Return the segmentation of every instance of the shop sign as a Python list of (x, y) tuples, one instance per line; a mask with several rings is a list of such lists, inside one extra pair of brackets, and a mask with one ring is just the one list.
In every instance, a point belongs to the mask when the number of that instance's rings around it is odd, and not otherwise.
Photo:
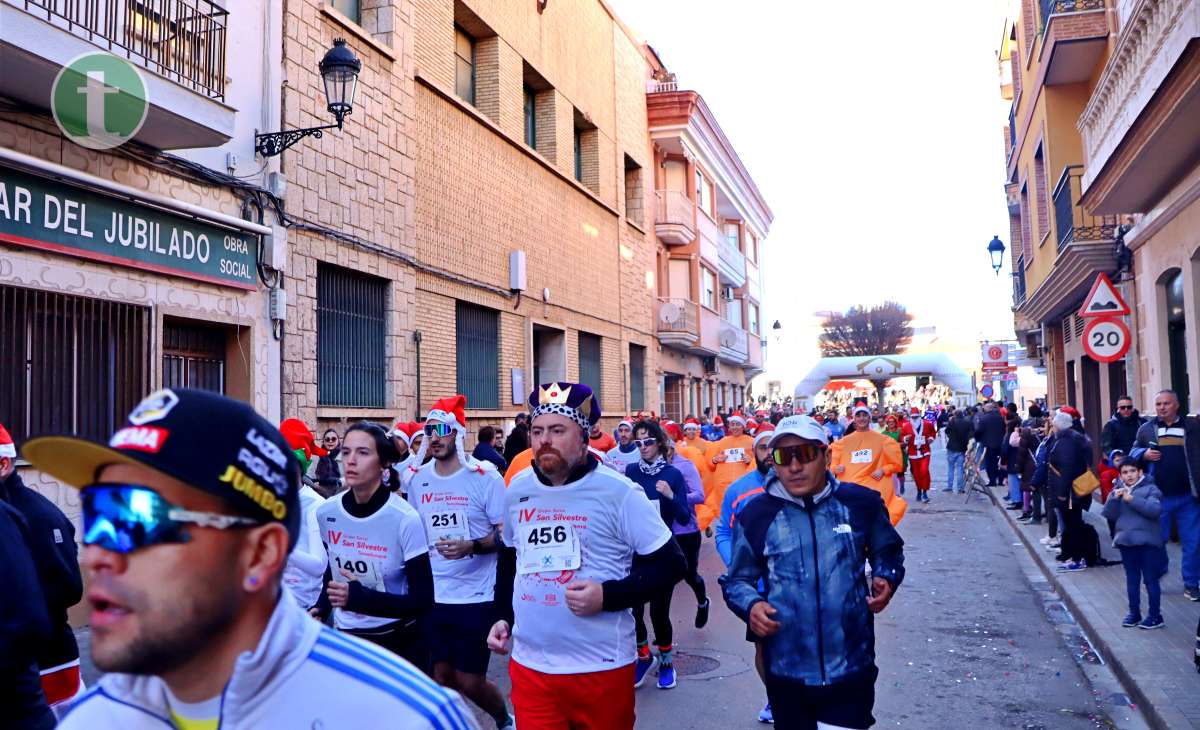
[(9, 168), (0, 168), (0, 242), (229, 286), (250, 289), (256, 288), (256, 263), (259, 241), (256, 235), (194, 219), (91, 190)]

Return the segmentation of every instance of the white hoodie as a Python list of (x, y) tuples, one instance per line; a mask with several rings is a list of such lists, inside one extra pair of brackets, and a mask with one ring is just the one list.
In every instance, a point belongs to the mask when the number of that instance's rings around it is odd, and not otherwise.
[[(473, 715), (457, 693), (442, 688), (403, 659), (368, 642), (335, 631), (310, 618), (284, 590), (255, 652), (242, 653), (221, 696), (220, 727), (224, 730), (259, 730), (263, 728), (330, 728), (432, 730), (479, 730)], [(165, 683), (157, 676), (109, 674), (78, 701), (59, 726), (60, 730), (93, 730), (100, 727), (129, 730), (173, 728)]]

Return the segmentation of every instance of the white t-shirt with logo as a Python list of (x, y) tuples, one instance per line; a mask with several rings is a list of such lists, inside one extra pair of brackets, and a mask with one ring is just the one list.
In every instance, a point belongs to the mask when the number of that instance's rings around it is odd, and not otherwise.
[(607, 452), (605, 459), (606, 463), (613, 469), (619, 473), (624, 474), (625, 468), (631, 464), (637, 463), (640, 459), (640, 450), (636, 447), (627, 452), (622, 452), (620, 446), (617, 446)]
[(439, 603), (462, 604), (486, 602), (494, 599), (497, 558), (496, 553), (469, 556), (455, 560), (444, 558), (433, 546), (438, 539), (474, 540), (491, 534), (493, 526), (503, 523), (504, 481), (492, 464), (486, 463), (481, 470), (461, 468), (449, 477), (438, 476), (435, 467), (437, 461), (431, 461), (420, 469), (408, 483), (408, 500), (420, 515), (429, 552), (434, 582), (435, 601)]
[[(345, 580), (339, 569), (348, 570), (366, 588), (404, 596), (408, 591), (404, 563), (426, 552), (425, 536), (419, 515), (405, 500), (393, 493), (379, 510), (364, 519), (351, 516), (343, 507), (341, 494), (328, 500), (317, 509), (322, 539), (328, 552), (331, 572), (335, 580)], [(372, 628), (393, 622), (395, 618), (371, 616), (335, 607), (334, 618), (335, 626), (342, 629), (359, 629)]]
[(634, 621), (630, 610), (600, 613), (582, 618), (569, 611), (565, 601), (565, 586), (576, 580), (609, 581), (629, 576), (633, 553), (649, 554), (661, 548), (672, 535), (641, 487), (608, 469), (597, 467), (581, 480), (558, 488), (542, 484), (532, 469), (515, 476), (504, 496), (504, 543), (517, 549), (517, 574), (514, 587), (513, 659), (526, 667), (548, 674), (569, 674), (608, 670), (628, 665), (635, 660)]

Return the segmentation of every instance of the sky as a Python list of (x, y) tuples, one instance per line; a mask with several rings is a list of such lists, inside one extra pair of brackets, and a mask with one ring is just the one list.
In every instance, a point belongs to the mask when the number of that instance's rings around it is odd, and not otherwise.
[(892, 299), (904, 304), (923, 326), (935, 325), (941, 337), (965, 342), (1013, 338), (1008, 250), (999, 276), (991, 269), (986, 247), (994, 234), (1009, 248), (1002, 135), (1009, 104), (1000, 98), (996, 53), (1003, 31), (1006, 3), (1000, 0), (894, 2), (875, 0), (857, 3), (775, 0), (607, 0), (619, 17), (650, 43), (681, 86), (701, 93), (772, 209), (775, 218), (765, 244), (763, 326), (780, 320), (782, 337), (768, 346), (768, 372), (793, 371), (812, 361), (811, 313)]

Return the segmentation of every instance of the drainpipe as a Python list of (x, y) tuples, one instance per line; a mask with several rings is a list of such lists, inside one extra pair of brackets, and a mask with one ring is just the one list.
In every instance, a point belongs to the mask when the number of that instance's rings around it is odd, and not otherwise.
[(415, 409), (416, 413), (415, 418), (418, 419), (421, 417), (421, 348), (422, 334), (420, 330), (414, 330), (412, 337), (415, 344), (416, 362), (416, 386), (415, 399), (416, 405)]

